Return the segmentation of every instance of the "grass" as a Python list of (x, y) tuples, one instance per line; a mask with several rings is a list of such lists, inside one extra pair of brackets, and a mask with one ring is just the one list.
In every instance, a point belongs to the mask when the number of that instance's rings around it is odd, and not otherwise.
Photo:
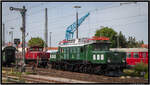
[(145, 79), (148, 79), (148, 71), (144, 76)]
[[(142, 63), (139, 63), (136, 65), (131, 69), (124, 69), (124, 71), (122, 72), (126, 73), (123, 75), (127, 76), (138, 77), (145, 77), (143, 78), (148, 79), (148, 64), (145, 64), (141, 62)], [(141, 73), (142, 73), (142, 74), (141, 75)]]

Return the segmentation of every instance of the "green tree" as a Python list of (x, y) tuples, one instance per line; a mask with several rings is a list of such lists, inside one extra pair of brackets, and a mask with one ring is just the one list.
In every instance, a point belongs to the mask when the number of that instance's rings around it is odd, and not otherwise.
[(95, 36), (104, 36), (110, 38), (110, 40), (112, 44), (110, 46), (111, 48), (115, 48), (117, 45), (117, 35), (116, 37), (117, 33), (117, 32), (112, 29), (113, 28), (104, 27), (98, 30), (96, 30)]
[(125, 37), (120, 30), (118, 37), (119, 37), (119, 47), (122, 48), (126, 48), (127, 46), (127, 41)]
[(145, 43), (144, 42), (143, 40), (139, 41), (136, 41), (136, 38), (131, 36), (128, 37), (127, 46), (129, 48), (137, 48), (142, 47), (140, 46)]
[(135, 47), (141, 47), (141, 45), (145, 43), (144, 42), (143, 40), (135, 42), (137, 43), (137, 46)]
[(40, 39), (42, 38), (36, 37), (38, 38), (31, 38), (28, 42), (28, 46), (33, 47), (31, 46), (35, 46), (44, 47), (44, 42), (45, 44), (44, 40)]

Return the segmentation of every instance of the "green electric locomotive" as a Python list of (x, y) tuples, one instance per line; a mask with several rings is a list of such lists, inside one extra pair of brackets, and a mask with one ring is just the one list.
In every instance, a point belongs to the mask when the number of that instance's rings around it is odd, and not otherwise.
[(52, 66), (52, 68), (59, 69), (67, 70), (71, 71), (80, 72), (92, 73), (101, 74), (112, 76), (118, 76), (122, 73), (123, 69), (125, 66), (125, 53), (117, 52), (113, 52), (109, 50), (109, 45), (110, 47), (111, 42), (109, 42), (109, 38), (101, 37), (94, 37), (91, 39), (86, 38), (73, 40), (67, 41), (63, 41), (63, 44), (60, 45), (57, 52), (54, 52), (50, 53), (50, 62)]

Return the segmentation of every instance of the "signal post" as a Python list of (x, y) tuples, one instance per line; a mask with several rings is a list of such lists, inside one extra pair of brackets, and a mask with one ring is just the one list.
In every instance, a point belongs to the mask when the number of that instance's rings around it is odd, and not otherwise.
[(25, 27), (26, 21), (25, 23), (26, 19), (26, 14), (27, 8), (26, 10), (24, 5), (23, 8), (18, 8), (10, 7), (10, 10), (13, 11), (13, 10), (18, 11), (21, 13), (22, 17), (22, 25), (21, 29), (22, 33), (22, 45), (23, 43), (22, 48), (22, 52), (23, 60), (23, 64), (21, 70), (23, 72), (25, 72)]

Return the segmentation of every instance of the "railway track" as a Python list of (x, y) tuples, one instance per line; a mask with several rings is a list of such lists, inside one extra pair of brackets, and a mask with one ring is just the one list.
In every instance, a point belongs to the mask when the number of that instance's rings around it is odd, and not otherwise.
[[(77, 83), (79, 81), (84, 81), (85, 83), (85, 81), (89, 83), (95, 82), (102, 83), (148, 83), (148, 80), (142, 79), (144, 78), (130, 77), (110, 77), (102, 75), (97, 75), (91, 74), (81, 73), (73, 72), (58, 70), (52, 69), (36, 68), (35, 73), (36, 71), (36, 75), (32, 75), (33, 78), (33, 76), (36, 77), (34, 76), (39, 77), (37, 76), (41, 77), (45, 77), (48, 78), (52, 80), (55, 80), (55, 78), (71, 79), (69, 82), (69, 80), (67, 81), (62, 81), (57, 83), (68, 83), (68, 82), (73, 83), (75, 82)], [(32, 72), (32, 68), (30, 67), (26, 67), (26, 71), (28, 72)], [(5, 68), (8, 70), (10, 70), (10, 68)], [(47, 83), (47, 79), (46, 81), (43, 83)], [(75, 81), (73, 81), (71, 82), (71, 80), (77, 80)], [(51, 78), (52, 76), (53, 78), (53, 79)], [(52, 83), (51, 81), (50, 83)], [(81, 83), (83, 82), (79, 82)]]
[[(95, 83), (97, 82), (92, 82), (82, 81), (71, 79), (64, 78), (52, 77), (48, 76), (34, 75), (22, 75), (21, 80), (18, 80), (21, 78), (14, 75), (7, 75), (6, 77), (6, 74), (3, 74), (2, 79), (9, 80), (9, 82), (14, 83)], [(21, 82), (22, 79), (24, 82)]]
[[(64, 83), (66, 82), (62, 82), (53, 80), (40, 78), (36, 76), (35, 78), (33, 75), (33, 78), (30, 74), (30, 76), (22, 76), (23, 78), (22, 77), (23, 82), (20, 81), (22, 80), (19, 80), (19, 77), (7, 75), (9, 76), (5, 77), (7, 76), (3, 76), (3, 79), (8, 81), (9, 83)], [(40, 75), (40, 77), (41, 77), (41, 76)]]

